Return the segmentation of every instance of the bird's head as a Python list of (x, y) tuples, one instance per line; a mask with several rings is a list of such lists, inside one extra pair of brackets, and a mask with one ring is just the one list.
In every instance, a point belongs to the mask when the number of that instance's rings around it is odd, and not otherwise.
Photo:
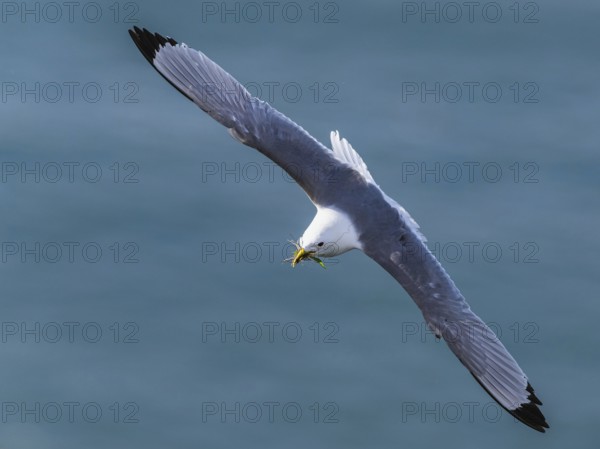
[(295, 267), (297, 264), (306, 259), (314, 261), (325, 268), (325, 266), (321, 258), (332, 257), (338, 253), (335, 249), (335, 244), (327, 243), (323, 240), (315, 243), (305, 244), (302, 237), (298, 242), (290, 242), (295, 245), (295, 251), (291, 259), (290, 259), (292, 267)]
[(296, 249), (291, 260), (290, 258), (292, 267), (295, 267), (297, 264), (306, 259), (311, 260), (316, 262), (324, 268), (326, 267), (320, 258), (331, 257), (335, 256), (338, 252), (336, 251), (334, 243), (327, 243), (323, 240), (312, 242), (304, 245), (304, 238), (302, 238), (297, 242), (290, 242), (296, 246)]
[(352, 249), (360, 247), (356, 234), (350, 222), (346, 216), (332, 209), (319, 208), (315, 217), (300, 239), (296, 242), (292, 242), (296, 248), (293, 256), (290, 260), (293, 268), (300, 262), (306, 259), (312, 260), (324, 267), (321, 258), (334, 257)]

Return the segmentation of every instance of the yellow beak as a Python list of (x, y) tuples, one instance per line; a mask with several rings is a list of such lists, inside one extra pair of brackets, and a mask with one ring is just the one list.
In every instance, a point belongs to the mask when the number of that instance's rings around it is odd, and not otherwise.
[(305, 259), (309, 257), (312, 252), (307, 252), (304, 248), (300, 248), (295, 251), (291, 265), (294, 267), (300, 262)]

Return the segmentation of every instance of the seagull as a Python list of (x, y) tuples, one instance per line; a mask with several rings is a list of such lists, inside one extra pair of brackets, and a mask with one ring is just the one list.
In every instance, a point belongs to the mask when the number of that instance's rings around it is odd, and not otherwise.
[(322, 263), (321, 259), (336, 256), (355, 249), (361, 250), (398, 281), (419, 307), (428, 326), (438, 338), (444, 338), (450, 349), (488, 394), (519, 421), (540, 432), (550, 427), (539, 408), (541, 403), (521, 368), (494, 333), (472, 310), (450, 277), (426, 245), (426, 240), (415, 221), (404, 208), (384, 193), (374, 180), (363, 160), (346, 139), (337, 132), (330, 133), (331, 149), (327, 148), (301, 127), (267, 103), (253, 96), (233, 77), (203, 53), (162, 35), (135, 27), (128, 31), (137, 47), (150, 64), (175, 88), (218, 122), (225, 126), (233, 137), (242, 143), (257, 150), (283, 168), (301, 186), (317, 209), (315, 217), (296, 244), (292, 266), (309, 259)]

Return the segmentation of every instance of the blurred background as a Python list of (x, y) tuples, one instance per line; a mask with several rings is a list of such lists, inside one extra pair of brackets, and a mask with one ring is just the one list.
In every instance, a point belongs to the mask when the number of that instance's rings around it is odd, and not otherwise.
[[(448, 444), (458, 447), (597, 447), (598, 406), (598, 290), (599, 106), (598, 3), (590, 1), (496, 2), (467, 5), (456, 2), (191, 2), (3, 2), (1, 22), (0, 185), (1, 312), (0, 329), (0, 448), (147, 448), (152, 447), (351, 448), (426, 447)], [(328, 262), (326, 270), (306, 262), (295, 270), (283, 261), (316, 212), (304, 194), (276, 165), (230, 138), (223, 128), (170, 87), (145, 61), (126, 33), (134, 24), (170, 36), (206, 53), (248, 87), (329, 146), (329, 131), (339, 129), (363, 157), (380, 186), (405, 207), (420, 224), (429, 244), (474, 309), (497, 333), (530, 378), (551, 428), (544, 436), (515, 421), (489, 398), (442, 342), (436, 342), (411, 299), (379, 266), (357, 251)]]

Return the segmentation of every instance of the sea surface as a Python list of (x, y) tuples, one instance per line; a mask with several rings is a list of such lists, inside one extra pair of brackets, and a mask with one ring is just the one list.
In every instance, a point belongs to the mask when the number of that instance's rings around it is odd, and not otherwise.
[[(116, 2), (1, 2), (0, 91), (0, 448), (298, 448), (597, 448), (600, 437), (598, 404), (600, 367), (598, 230), (600, 218), (600, 83), (600, 3), (592, 1), (484, 2), (469, 6), (459, 2), (332, 1), (259, 2)], [(179, 94), (149, 66), (126, 33), (134, 24), (170, 36), (206, 53), (248, 87), (329, 146), (329, 131), (338, 129), (362, 156), (379, 185), (413, 215), (440, 260), (473, 308), (497, 333), (530, 378), (551, 429), (543, 435), (514, 420), (483, 391), (443, 343), (435, 340), (409, 296), (382, 268), (357, 251), (326, 262), (327, 269), (306, 262), (293, 270), (284, 260), (316, 211), (301, 189), (264, 156), (230, 138), (226, 130)]]

